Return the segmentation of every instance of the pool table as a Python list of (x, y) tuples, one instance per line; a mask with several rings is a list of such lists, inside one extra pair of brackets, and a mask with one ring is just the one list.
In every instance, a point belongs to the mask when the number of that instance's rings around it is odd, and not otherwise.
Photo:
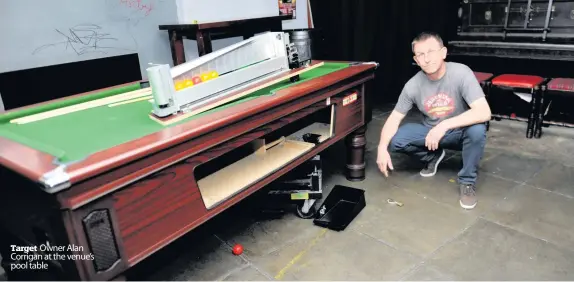
[[(151, 102), (144, 100), (113, 106), (109, 104), (81, 108), (62, 115), (26, 123), (14, 122), (24, 117), (101, 100), (149, 87), (148, 81), (138, 81), (9, 111), (0, 116), (0, 250), (8, 276), (18, 279), (32, 273), (46, 275), (45, 279), (98, 280), (121, 279), (124, 272), (152, 254), (263, 187), (340, 140), (347, 139), (346, 172), (348, 180), (359, 181), (365, 178), (365, 130), (370, 117), (366, 84), (374, 78), (376, 64), (325, 61), (323, 66), (301, 74), (299, 81), (292, 82), (288, 79), (252, 93), (247, 96), (170, 125), (161, 124), (149, 117)], [(81, 255), (76, 259), (56, 259), (52, 256), (26, 264), (25, 251), (11, 246), (37, 246), (38, 254)], [(304, 134), (315, 134), (315, 141), (306, 140)], [(30, 270), (35, 267), (44, 270)]]

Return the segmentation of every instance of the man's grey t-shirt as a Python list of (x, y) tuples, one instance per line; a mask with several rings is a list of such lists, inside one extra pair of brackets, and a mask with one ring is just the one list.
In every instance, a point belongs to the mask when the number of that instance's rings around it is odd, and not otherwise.
[(469, 109), (469, 105), (479, 98), (484, 97), (484, 93), (472, 70), (467, 66), (463, 64), (452, 62), (446, 62), (446, 73), (440, 80), (433, 81), (421, 70), (408, 81), (404, 87), (395, 106), (395, 110), (403, 114), (407, 114), (414, 104), (423, 113), (423, 124), (432, 127), (444, 120), (461, 114)]

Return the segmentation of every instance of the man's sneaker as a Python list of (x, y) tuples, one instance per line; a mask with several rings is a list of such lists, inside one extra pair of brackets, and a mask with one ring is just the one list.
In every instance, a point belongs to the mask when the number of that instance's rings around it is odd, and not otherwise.
[(476, 206), (477, 202), (476, 191), (475, 186), (471, 184), (460, 184), (460, 204), (462, 208), (467, 209), (472, 209)]
[(445, 153), (444, 149), (441, 149), (441, 151), (433, 160), (432, 159), (422, 171), (421, 169), (420, 175), (424, 177), (430, 177), (435, 175), (439, 164), (443, 159), (445, 155)]

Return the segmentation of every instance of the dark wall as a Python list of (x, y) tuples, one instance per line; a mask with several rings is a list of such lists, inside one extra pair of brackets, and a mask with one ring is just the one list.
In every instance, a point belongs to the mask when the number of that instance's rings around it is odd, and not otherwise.
[(134, 81), (141, 80), (141, 74), (137, 53), (128, 55), (117, 56), (100, 59), (90, 60), (16, 71), (4, 73), (0, 73), (0, 91), (6, 110), (12, 109), (54, 99)]
[(437, 31), (447, 42), (456, 32), (456, 25), (458, 5), (458, 1), (452, 0), (434, 0), (430, 1), (418, 0), (311, 0), (312, 13), (315, 26), (323, 37), (321, 44), (321, 50), (313, 54), (315, 58), (320, 59), (341, 60), (376, 61), (380, 63), (373, 86), (374, 95), (373, 102), (377, 104), (396, 100), (404, 84), (419, 69), (413, 63), (410, 41), (421, 31)]

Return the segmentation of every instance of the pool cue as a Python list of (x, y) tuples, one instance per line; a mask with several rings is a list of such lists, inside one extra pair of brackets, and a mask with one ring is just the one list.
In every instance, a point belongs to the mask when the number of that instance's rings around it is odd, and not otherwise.
[(266, 145), (265, 146), (265, 151), (266, 151), (276, 146), (277, 145), (283, 144), (286, 140), (286, 139), (283, 135), (282, 137)]
[(24, 124), (41, 120), (63, 115), (79, 111), (119, 102), (127, 100), (141, 97), (148, 96), (151, 91), (151, 87), (132, 91), (100, 99), (82, 103), (53, 110), (32, 115), (16, 119), (9, 121), (12, 123), (20, 124)]
[(108, 103), (108, 107), (113, 107), (122, 105), (136, 102), (140, 101), (147, 100), (153, 97), (154, 96), (148, 95), (150, 96), (144, 96), (139, 98), (128, 100), (123, 101), (115, 103), (109, 104)]

